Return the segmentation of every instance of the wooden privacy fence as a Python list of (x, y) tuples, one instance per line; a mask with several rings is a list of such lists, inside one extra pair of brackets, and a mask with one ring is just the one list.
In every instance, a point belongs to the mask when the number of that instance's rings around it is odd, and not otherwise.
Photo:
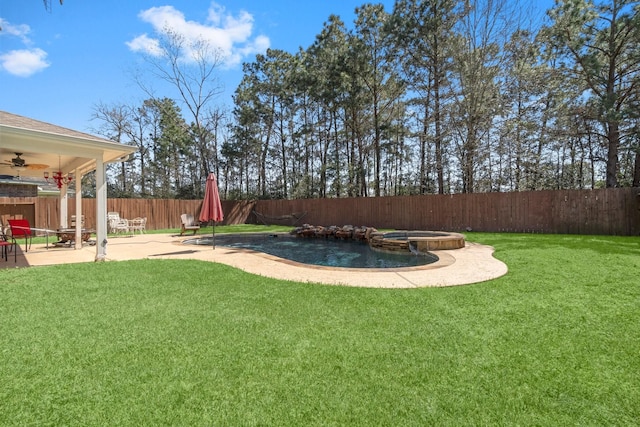
[[(118, 212), (122, 218), (131, 219), (138, 217), (147, 217), (146, 229), (180, 229), (180, 214), (188, 213), (198, 217), (203, 200), (136, 199), (107, 199), (107, 212)], [(57, 229), (60, 219), (59, 199), (48, 197), (33, 198), (0, 198), (0, 213), (13, 215), (20, 214), (38, 228)], [(247, 201), (223, 201), (222, 205), (225, 216), (224, 224), (243, 224), (252, 211), (255, 202)], [(82, 199), (82, 212), (87, 227), (94, 228), (96, 223), (96, 199)], [(75, 199), (68, 199), (68, 210), (69, 224), (71, 215), (75, 215)]]
[(264, 216), (279, 217), (293, 213), (306, 212), (303, 222), (315, 225), (362, 225), (384, 228), (423, 230), (513, 232), (625, 235), (640, 235), (640, 188), (619, 188), (617, 189), (548, 191), (411, 196), (398, 196), (392, 197), (256, 201), (255, 210)]
[[(510, 193), (491, 193), (360, 198), (280, 200), (237, 201), (223, 201), (224, 224), (261, 223), (266, 218), (298, 217), (304, 213), (301, 222), (317, 225), (363, 225), (383, 228), (456, 231), (519, 232), (622, 235), (640, 235), (640, 188), (620, 188), (618, 189), (539, 191)], [(147, 229), (179, 229), (181, 213), (189, 213), (197, 217), (202, 200), (136, 199), (107, 199), (107, 211), (119, 213), (123, 218), (147, 217)], [(53, 198), (0, 198), (0, 214), (21, 214), (39, 228), (57, 228), (60, 216), (58, 199)], [(83, 213), (88, 227), (95, 227), (95, 199), (83, 199)], [(75, 199), (68, 201), (68, 216), (75, 214)], [(262, 215), (259, 221), (254, 211)]]

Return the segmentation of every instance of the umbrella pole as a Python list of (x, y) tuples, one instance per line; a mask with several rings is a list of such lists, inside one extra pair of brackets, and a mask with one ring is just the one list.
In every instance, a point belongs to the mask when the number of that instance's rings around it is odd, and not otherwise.
[(213, 225), (213, 232), (212, 239), (213, 245), (213, 249), (215, 249), (215, 223), (216, 223), (214, 220)]

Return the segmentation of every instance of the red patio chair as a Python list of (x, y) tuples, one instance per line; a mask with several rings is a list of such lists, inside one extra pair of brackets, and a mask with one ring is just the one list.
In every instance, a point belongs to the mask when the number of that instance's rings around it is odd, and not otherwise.
[(8, 253), (10, 249), (14, 251), (14, 262), (17, 262), (17, 252), (16, 239), (11, 236), (6, 235), (1, 229), (0, 232), (0, 245), (2, 257), (8, 262)]
[(27, 219), (10, 219), (8, 221), (11, 228), (11, 233), (14, 238), (23, 237), (25, 238), (25, 251), (26, 253), (31, 246), (33, 232)]

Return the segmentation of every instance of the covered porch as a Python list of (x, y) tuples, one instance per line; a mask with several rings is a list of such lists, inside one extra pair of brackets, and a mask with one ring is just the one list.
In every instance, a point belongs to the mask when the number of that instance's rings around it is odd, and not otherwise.
[[(55, 182), (59, 190), (59, 224), (33, 224), (33, 227), (41, 229), (68, 229), (71, 224), (69, 212), (69, 204), (74, 202), (76, 218), (82, 218), (82, 177), (95, 170), (95, 223), (93, 231), (96, 235), (95, 260), (100, 261), (106, 259), (107, 247), (107, 199), (106, 168), (108, 164), (126, 161), (138, 148), (110, 141), (88, 134), (6, 112), (0, 110), (0, 175), (9, 175), (22, 178), (37, 178), (42, 180), (48, 175), (49, 181)], [(81, 221), (74, 221), (75, 234), (74, 249), (82, 249), (82, 241), (83, 225)]]

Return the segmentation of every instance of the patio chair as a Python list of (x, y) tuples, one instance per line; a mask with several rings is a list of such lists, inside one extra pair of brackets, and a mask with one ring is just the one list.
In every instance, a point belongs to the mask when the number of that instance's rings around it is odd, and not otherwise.
[(10, 227), (8, 221), (12, 216), (8, 214), (3, 214), (5, 215), (0, 215), (0, 233), (7, 233), (10, 229)]
[(142, 218), (143, 217), (138, 217), (128, 221), (129, 230), (133, 233), (137, 231), (141, 234), (145, 233), (147, 219), (146, 217)]
[(14, 262), (18, 263), (17, 262), (17, 244), (15, 238), (6, 234), (0, 229), (0, 245), (2, 257), (8, 262), (8, 253), (12, 250), (14, 254)]
[(181, 229), (180, 236), (181, 236), (188, 230), (193, 230), (193, 234), (195, 235), (198, 229), (199, 230), (200, 229), (200, 225), (198, 221), (197, 223), (192, 215), (188, 214), (182, 214), (181, 217)]
[(108, 212), (107, 215), (107, 220), (108, 232), (111, 233), (115, 231), (112, 229), (112, 225), (113, 221), (118, 220), (119, 220), (120, 217), (118, 212)]
[[(71, 228), (75, 228), (76, 226), (76, 215), (72, 215), (71, 218)], [(84, 215), (81, 215), (81, 228), (84, 228), (85, 224), (85, 220)]]
[(130, 231), (129, 226), (129, 221), (120, 217), (119, 213), (115, 212), (108, 212), (108, 223), (109, 233), (127, 233)]
[(28, 219), (10, 219), (8, 220), (11, 230), (11, 234), (14, 238), (23, 236), (25, 239), (25, 251), (26, 253), (31, 246), (33, 232), (29, 223)]

